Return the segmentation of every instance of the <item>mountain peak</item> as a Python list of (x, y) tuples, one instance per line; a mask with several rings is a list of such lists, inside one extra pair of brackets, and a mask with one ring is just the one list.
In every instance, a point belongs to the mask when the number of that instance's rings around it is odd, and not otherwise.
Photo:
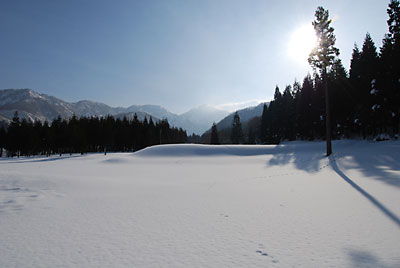
[(166, 118), (172, 126), (178, 127), (186, 130), (189, 135), (193, 133), (197, 134), (201, 134), (211, 127), (212, 123), (219, 121), (230, 113), (207, 104), (203, 104), (184, 113), (179, 115), (171, 112), (159, 105), (148, 104), (144, 105), (132, 105), (127, 108), (119, 107), (112, 107), (103, 103), (87, 100), (70, 103), (49, 95), (39, 93), (31, 89), (6, 89), (0, 91), (0, 119), (11, 120), (15, 112), (18, 111), (21, 118), (26, 118), (30, 120), (51, 121), (59, 116), (66, 119), (70, 118), (74, 114), (79, 117), (84, 116), (105, 116), (110, 115), (120, 117), (126, 116), (130, 118), (136, 113), (141, 118), (152, 116), (153, 120)]

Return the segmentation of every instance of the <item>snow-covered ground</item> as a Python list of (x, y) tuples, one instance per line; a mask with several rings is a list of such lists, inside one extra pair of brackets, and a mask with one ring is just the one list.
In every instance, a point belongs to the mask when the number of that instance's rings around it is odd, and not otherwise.
[(334, 154), (331, 158), (324, 157), (324, 142), (295, 142), (277, 146), (221, 146), (175, 145), (155, 146), (133, 154), (97, 154), (44, 158), (0, 159), (0, 267), (231, 267), (400, 267), (400, 142), (337, 141), (333, 144)]

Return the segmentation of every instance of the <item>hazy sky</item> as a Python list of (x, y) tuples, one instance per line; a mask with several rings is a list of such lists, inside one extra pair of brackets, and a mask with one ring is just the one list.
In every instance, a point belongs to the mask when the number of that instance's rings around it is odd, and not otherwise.
[[(270, 100), (277, 84), (282, 89), (288, 84), (292, 84), (296, 77), (300, 82), (311, 69), (305, 60), (301, 62), (288, 52), (288, 44), (297, 29), (313, 22), (315, 9), (321, 5), (330, 11), (343, 64), (348, 68), (354, 42), (361, 46), (366, 32), (370, 32), (378, 48), (388, 28), (386, 24), (388, 0), (345, 0), (325, 1), (243, 0), (239, 1), (227, 0), (132, 1), (108, 0), (47, 0), (0, 0), (0, 88), (30, 88), (71, 102), (86, 99), (102, 102), (114, 106), (128, 106), (134, 104), (159, 104), (173, 112), (180, 113), (201, 104), (222, 105), (229, 107), (236, 103)], [(297, 37), (299, 44), (305, 41)]]

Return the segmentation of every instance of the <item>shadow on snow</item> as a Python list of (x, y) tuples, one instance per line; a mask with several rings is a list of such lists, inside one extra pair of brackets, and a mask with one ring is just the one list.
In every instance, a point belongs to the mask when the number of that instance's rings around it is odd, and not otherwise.
[(54, 156), (43, 158), (43, 156), (40, 156), (40, 158), (35, 158), (37, 157), (32, 158), (30, 157), (10, 158), (4, 158), (0, 160), (0, 164), (2, 164), (2, 162), (11, 163), (15, 163), (19, 164), (26, 163), (35, 163), (46, 162), (50, 162), (67, 159), (78, 158), (83, 156), (81, 155), (73, 155), (71, 156)]
[(376, 256), (371, 253), (364, 250), (357, 250), (351, 249), (348, 253), (351, 264), (350, 268), (351, 267), (374, 267), (391, 268), (400, 267), (400, 263), (399, 263), (393, 265), (389, 265), (387, 264)]
[[(392, 142), (383, 143), (375, 143), (363, 141), (335, 141), (333, 148), (335, 153), (329, 157), (329, 162), (325, 165), (330, 165), (335, 172), (346, 182), (362, 195), (377, 208), (387, 217), (400, 228), (400, 218), (393, 213), (383, 204), (348, 177), (344, 173), (338, 166), (336, 162), (338, 160), (343, 167), (347, 169), (355, 169), (360, 171), (364, 175), (366, 179), (375, 179), (396, 187), (400, 187), (400, 177), (397, 173), (400, 169), (400, 144)], [(305, 143), (296, 143), (285, 145), (268, 161), (268, 165), (283, 165), (293, 163), (297, 169), (303, 170), (309, 172), (314, 172), (324, 167), (321, 160), (326, 159), (322, 152), (324, 152), (324, 143), (316, 143), (314, 142), (309, 144)]]
[[(398, 172), (400, 172), (400, 142), (380, 142), (378, 143), (366, 141), (348, 141), (333, 141), (333, 147), (334, 155), (339, 162), (340, 166), (346, 169), (353, 169), (358, 170), (367, 178), (381, 181), (393, 186), (400, 187), (400, 177)], [(325, 142), (303, 142), (299, 143), (295, 142), (285, 145), (277, 146), (273, 158), (268, 161), (267, 165), (284, 165), (293, 162), (296, 168), (302, 170), (309, 172), (314, 172), (324, 167), (322, 160), (326, 159), (325, 154)]]
[(329, 161), (332, 168), (339, 176), (361, 194), (376, 207), (386, 216), (390, 219), (396, 224), (400, 227), (400, 219), (385, 206), (374, 197), (363, 189), (363, 188), (358, 185), (348, 177), (339, 169), (333, 156), (331, 156), (330, 158), (329, 156)]

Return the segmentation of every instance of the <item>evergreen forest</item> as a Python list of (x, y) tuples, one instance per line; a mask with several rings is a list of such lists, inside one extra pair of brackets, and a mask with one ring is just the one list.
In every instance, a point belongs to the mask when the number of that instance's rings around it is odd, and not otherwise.
[(139, 150), (151, 145), (173, 143), (183, 143), (187, 141), (187, 136), (184, 130), (171, 127), (166, 119), (154, 123), (151, 116), (149, 120), (145, 117), (143, 121), (138, 120), (136, 113), (132, 120), (129, 120), (125, 117), (121, 119), (108, 116), (104, 118), (94, 117), (84, 117), (78, 118), (74, 116), (68, 120), (62, 119), (59, 117), (50, 123), (46, 122), (42, 123), (40, 121), (32, 122), (25, 119), (20, 120), (17, 111), (7, 130), (0, 128), (0, 148), (5, 148), (8, 156), (25, 156), (38, 155), (65, 154), (95, 152), (101, 152), (106, 154), (108, 151), (129, 152)]
[[(392, 0), (389, 5), (387, 11), (389, 18), (387, 22), (389, 30), (384, 38), (382, 47), (378, 50), (369, 33), (366, 33), (364, 41), (361, 48), (354, 44), (349, 73), (345, 70), (340, 59), (336, 58), (327, 73), (327, 85), (329, 89), (332, 137), (335, 139), (356, 137), (371, 138), (384, 133), (398, 138), (400, 121), (400, 2)], [(260, 131), (260, 141), (267, 143), (276, 143), (283, 139), (290, 140), (300, 139), (309, 140), (325, 138), (325, 99), (323, 87), (323, 77), (316, 72), (312, 75), (307, 75), (301, 83), (296, 81), (291, 85), (286, 86), (283, 92), (276, 86), (274, 98), (269, 105), (264, 105), (264, 110), (261, 118)]]
[[(308, 75), (301, 81), (295, 81), (292, 85), (288, 85), (282, 90), (276, 86), (273, 100), (264, 104), (262, 116), (249, 121), (244, 126), (242, 142), (249, 144), (276, 144), (283, 140), (313, 140), (326, 138), (326, 119), (324, 81), (329, 91), (330, 119), (331, 134), (333, 139), (351, 138), (378, 139), (391, 137), (398, 138), (400, 126), (400, 6), (399, 1), (392, 0), (389, 4), (387, 11), (389, 18), (387, 22), (389, 30), (384, 38), (382, 47), (378, 50), (370, 34), (366, 33), (364, 41), (360, 49), (356, 43), (354, 45), (349, 72), (345, 69), (339, 57), (332, 57), (332, 62), (324, 74), (317, 72)], [(218, 130), (220, 143), (238, 143), (231, 137), (238, 137), (232, 131), (237, 131), (237, 125), (234, 121), (230, 130), (224, 129)], [(210, 133), (206, 133), (199, 139), (204, 143), (210, 140)], [(338, 49), (335, 53), (339, 54)]]

